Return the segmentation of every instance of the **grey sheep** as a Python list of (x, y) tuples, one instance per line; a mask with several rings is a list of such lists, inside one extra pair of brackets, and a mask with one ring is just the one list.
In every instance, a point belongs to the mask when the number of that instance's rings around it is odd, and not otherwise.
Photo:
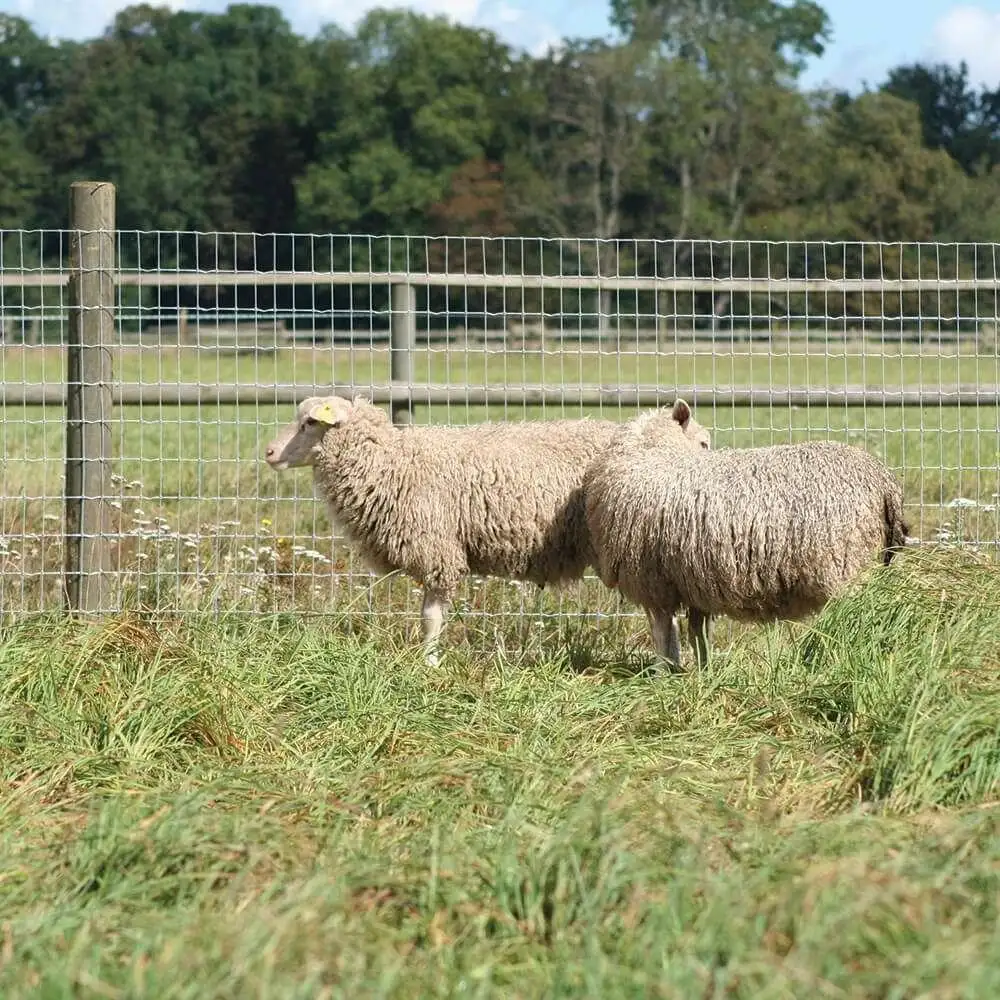
[(760, 622), (801, 618), (819, 609), (853, 580), (880, 554), (886, 565), (907, 538), (901, 487), (887, 468), (864, 450), (836, 442), (815, 442), (743, 449), (702, 450), (685, 432), (692, 415), (686, 402), (678, 399), (673, 407), (647, 413), (624, 425), (586, 471), (583, 487), (588, 528), (600, 580), (646, 610), (656, 649), (675, 670), (681, 663), (675, 614), (681, 605), (688, 609), (689, 635), (699, 666), (707, 660), (710, 616), (724, 614), (738, 620)]
[(581, 484), (586, 465), (608, 444), (618, 425), (613, 421), (588, 419), (489, 423), (465, 427), (392, 425), (386, 413), (365, 398), (311, 397), (299, 404), (296, 420), (281, 430), (265, 451), (266, 462), (276, 470), (312, 465), (317, 493), (326, 501), (334, 522), (375, 572), (403, 571), (424, 587), (421, 615), (424, 648), (429, 662), (436, 662), (435, 648), (450, 604), (462, 578), (470, 573), (532, 582), (541, 587), (579, 580), (594, 561), (585, 523)]

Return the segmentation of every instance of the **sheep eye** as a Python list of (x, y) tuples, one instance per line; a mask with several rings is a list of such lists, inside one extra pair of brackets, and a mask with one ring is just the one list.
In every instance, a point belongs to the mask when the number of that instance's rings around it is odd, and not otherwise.
[(317, 424), (317, 419), (313, 417), (306, 417), (304, 423), (305, 426), (313, 426)]
[(701, 442), (701, 446), (702, 448), (707, 450), (709, 448), (709, 444), (706, 442)]

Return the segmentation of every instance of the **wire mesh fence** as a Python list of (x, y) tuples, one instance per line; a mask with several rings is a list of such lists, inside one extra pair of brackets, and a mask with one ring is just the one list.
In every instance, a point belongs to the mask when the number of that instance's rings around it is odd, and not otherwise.
[[(903, 481), (912, 530), (926, 544), (972, 546), (996, 556), (1000, 531), (1000, 245), (377, 237), (117, 231), (113, 235), (113, 312), (107, 349), (112, 367), (108, 517), (100, 529), (111, 585), (100, 600), (110, 609), (132, 604), (181, 610), (415, 612), (417, 597), (409, 580), (376, 581), (334, 531), (306, 471), (275, 473), (262, 462), (262, 451), (278, 426), (292, 419), (295, 401), (314, 392), (359, 393), (391, 407), (397, 420), (446, 424), (594, 415), (626, 420), (647, 406), (687, 397), (718, 448), (829, 438), (861, 445), (884, 459)], [(8, 231), (0, 237), (1, 422), (0, 427), (0, 610), (12, 614), (61, 606), (66, 562), (67, 354), (74, 312), (85, 314), (70, 280), (72, 232)], [(591, 579), (558, 594), (498, 581), (471, 580), (458, 603), (458, 616), (518, 616), (526, 624), (550, 613), (633, 614)]]

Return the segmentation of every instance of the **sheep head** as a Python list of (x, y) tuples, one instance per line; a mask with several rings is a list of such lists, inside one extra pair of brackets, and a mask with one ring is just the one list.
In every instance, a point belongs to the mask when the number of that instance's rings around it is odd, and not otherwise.
[(646, 411), (637, 418), (622, 425), (618, 432), (616, 447), (629, 450), (664, 449), (681, 452), (703, 450), (709, 450), (711, 446), (711, 433), (693, 418), (691, 409), (685, 400), (678, 398), (671, 407), (662, 407)]
[(302, 401), (297, 408), (296, 420), (285, 426), (268, 445), (265, 451), (265, 460), (275, 471), (314, 465), (316, 451), (328, 430), (341, 426), (349, 417), (352, 409), (352, 402), (337, 396), (310, 397)]
[(703, 426), (696, 422), (693, 418), (689, 404), (682, 398), (677, 398), (670, 413), (674, 421), (679, 424), (687, 440), (691, 442), (693, 447), (699, 447), (706, 450), (710, 449), (711, 439), (710, 432)]

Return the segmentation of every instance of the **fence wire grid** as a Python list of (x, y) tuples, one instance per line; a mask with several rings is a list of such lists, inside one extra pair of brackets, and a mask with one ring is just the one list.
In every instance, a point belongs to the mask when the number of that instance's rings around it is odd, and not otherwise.
[[(114, 303), (110, 355), (113, 372), (111, 517), (106, 535), (113, 581), (106, 610), (132, 605), (194, 611), (415, 613), (420, 598), (409, 580), (377, 581), (332, 529), (308, 470), (274, 473), (263, 461), (263, 448), (305, 395), (327, 391), (366, 394), (417, 424), (603, 415), (622, 420), (683, 394), (712, 433), (715, 448), (830, 438), (860, 445), (882, 458), (901, 477), (913, 532), (926, 544), (973, 547), (996, 557), (1000, 532), (1000, 245), (594, 240), (459, 237), (439, 238), (116, 231), (113, 238)], [(55, 609), (63, 603), (67, 352), (74, 301), (69, 279), (71, 230), (0, 233), (0, 448), (0, 612), (17, 613)], [(536, 619), (558, 613), (634, 615), (591, 578), (560, 593), (537, 592), (533, 586), (471, 580), (456, 605), (458, 614)]]

